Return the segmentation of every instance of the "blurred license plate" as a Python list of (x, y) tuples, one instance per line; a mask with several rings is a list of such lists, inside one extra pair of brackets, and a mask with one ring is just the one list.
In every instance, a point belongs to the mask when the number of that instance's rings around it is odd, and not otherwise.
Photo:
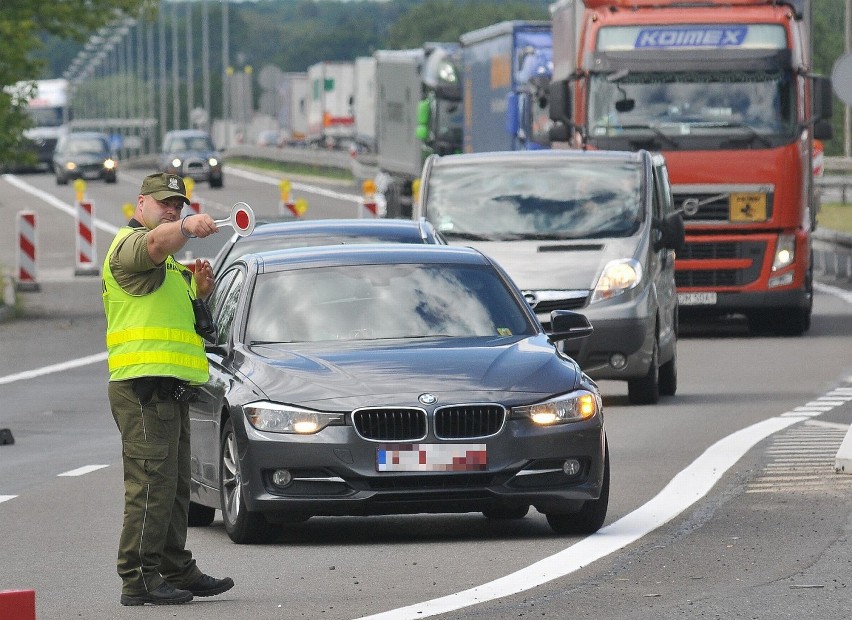
[(427, 472), (442, 471), (446, 472), (465, 471), (483, 471), (487, 470), (486, 444), (382, 444), (377, 449), (377, 471), (384, 472)]
[(699, 292), (695, 293), (678, 293), (678, 300), (679, 304), (688, 306), (693, 305), (713, 305), (717, 303), (717, 294), (714, 292)]

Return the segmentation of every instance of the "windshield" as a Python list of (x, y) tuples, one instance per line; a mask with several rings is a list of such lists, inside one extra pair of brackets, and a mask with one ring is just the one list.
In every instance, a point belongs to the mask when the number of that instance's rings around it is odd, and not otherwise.
[(246, 341), (250, 343), (273, 342), (313, 342), (331, 340), (369, 340), (399, 338), (453, 337), (495, 337), (534, 334), (533, 328), (518, 302), (494, 270), (490, 268), (447, 264), (433, 265), (383, 264), (379, 265), (360, 265), (355, 269), (348, 265), (302, 269), (258, 275), (246, 329)]
[(742, 148), (743, 141), (766, 148), (774, 143), (771, 138), (790, 140), (795, 134), (795, 117), (793, 85), (786, 72), (777, 71), (745, 72), (708, 72), (697, 73), (645, 73), (597, 74), (590, 77), (588, 111), (590, 139), (617, 136), (627, 139), (644, 137), (658, 143), (656, 148), (675, 149), (694, 138), (705, 140), (701, 148)]
[(638, 163), (567, 162), (557, 166), (533, 159), (522, 163), (516, 158), (511, 161), (479, 163), (466, 165), (456, 163), (432, 166), (428, 183), (426, 215), (435, 227), (447, 237), (487, 240), (530, 239), (575, 239), (631, 236), (637, 232), (644, 217), (640, 199), (641, 193)]

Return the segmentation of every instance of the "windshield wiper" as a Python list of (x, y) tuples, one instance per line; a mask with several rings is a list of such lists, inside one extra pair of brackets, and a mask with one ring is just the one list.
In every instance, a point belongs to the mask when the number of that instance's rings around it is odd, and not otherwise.
[[(673, 148), (678, 148), (678, 143), (659, 129), (653, 126), (640, 124), (624, 125), (617, 124), (613, 127), (623, 130), (648, 130), (654, 133), (663, 143), (668, 143)], [(636, 140), (631, 140), (628, 136), (628, 140), (633, 144)]]
[(729, 128), (738, 128), (746, 130), (748, 134), (747, 136), (739, 138), (729, 138), (723, 143), (728, 144), (734, 144), (745, 141), (749, 144), (752, 144), (756, 141), (758, 141), (767, 147), (771, 147), (772, 145), (771, 141), (764, 136), (758, 133), (754, 128), (747, 124), (740, 122), (735, 122), (727, 121), (717, 126)]
[(440, 231), (444, 237), (483, 241), (488, 241), (495, 240), (494, 236), (470, 232), (454, 231)]

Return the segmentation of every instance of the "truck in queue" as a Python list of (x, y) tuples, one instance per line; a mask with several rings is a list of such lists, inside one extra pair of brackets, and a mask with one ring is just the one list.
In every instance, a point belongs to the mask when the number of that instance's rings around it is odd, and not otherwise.
[(13, 93), (29, 93), (26, 99), (26, 110), (29, 117), (30, 127), (23, 131), (28, 156), (28, 160), (13, 163), (12, 168), (23, 170), (32, 168), (44, 171), (51, 171), (53, 167), (53, 153), (59, 138), (68, 132), (68, 127), (72, 117), (69, 96), (69, 85), (66, 79), (59, 78), (20, 82), (10, 89)]
[(810, 0), (563, 0), (551, 6), (554, 41), (554, 74), (550, 89), (551, 138), (556, 142), (583, 149), (653, 150), (663, 153), (668, 164), (675, 203), (685, 219), (686, 243), (675, 260), (680, 316), (703, 319), (744, 315), (752, 331), (799, 336), (810, 328), (813, 298), (813, 267), (811, 243), (818, 197), (813, 184), (814, 142), (831, 138), (831, 87), (828, 78), (812, 74)]
[(461, 151), (461, 91), (457, 75), (456, 55), (459, 44), (430, 42), (419, 48), (400, 50), (378, 50), (373, 54), (376, 61), (376, 158), (378, 170), (376, 185), (384, 200), (387, 217), (411, 217), (413, 185), (420, 176), (425, 158), (432, 153), (446, 154)]
[(506, 151), (429, 157), (424, 165), (420, 198), (413, 217), (427, 219), (448, 243), (473, 246), (495, 259), (516, 283), (548, 332), (553, 310), (572, 310), (586, 315), (595, 330), (589, 338), (567, 341), (562, 348), (593, 379), (626, 381), (631, 404), (655, 404), (660, 396), (674, 395), (677, 388), (678, 301), (675, 288), (674, 253), (681, 247), (684, 233), (682, 215), (675, 211), (664, 157), (647, 151), (585, 151), (569, 149), (545, 149), (526, 151)]
[(551, 23), (546, 21), (523, 21), (516, 20), (502, 22), (460, 35), (464, 106), (463, 129), (463, 151), (467, 153), (510, 150), (527, 150), (548, 147), (551, 122), (548, 111), (548, 88), (552, 71), (552, 44)]
[(354, 97), (355, 66), (353, 61), (321, 61), (310, 66), (307, 71), (310, 91), (308, 105), (308, 124), (307, 143), (327, 147), (339, 148), (354, 141), (355, 136)]

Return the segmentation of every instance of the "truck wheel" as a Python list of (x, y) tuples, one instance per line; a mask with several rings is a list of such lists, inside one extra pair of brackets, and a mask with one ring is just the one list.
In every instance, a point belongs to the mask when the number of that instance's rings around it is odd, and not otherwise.
[(646, 375), (638, 379), (628, 380), (628, 399), (631, 404), (654, 404), (659, 401), (660, 389), (659, 344), (655, 336), (652, 354), (652, 358)]

